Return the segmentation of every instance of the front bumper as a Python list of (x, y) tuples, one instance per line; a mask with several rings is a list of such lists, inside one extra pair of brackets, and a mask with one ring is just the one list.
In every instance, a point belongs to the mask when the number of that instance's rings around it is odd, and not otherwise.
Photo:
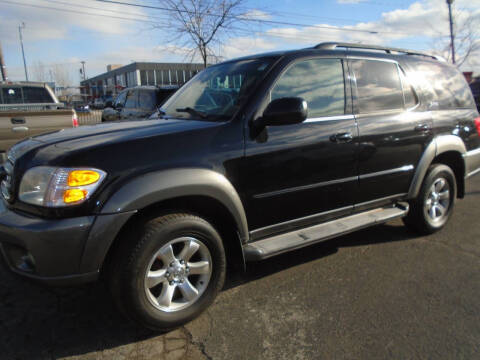
[[(23, 214), (7, 209), (4, 202), (0, 199), (0, 249), (10, 269), (16, 273), (52, 285), (73, 285), (93, 281), (98, 278), (100, 270), (105, 254), (121, 227), (132, 213), (109, 215), (88, 216), (60, 219), (44, 219)], [(98, 251), (104, 247), (104, 253), (99, 256)]]
[(468, 178), (476, 174), (480, 173), (480, 148), (474, 150), (466, 152), (463, 156), (464, 157), (465, 165), (465, 177)]

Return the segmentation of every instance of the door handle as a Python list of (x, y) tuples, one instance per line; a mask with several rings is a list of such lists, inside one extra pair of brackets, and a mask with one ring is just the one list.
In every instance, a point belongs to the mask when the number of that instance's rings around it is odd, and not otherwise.
[(353, 140), (353, 136), (352, 133), (348, 132), (344, 132), (346, 133), (338, 133), (336, 134), (331, 136), (330, 139), (333, 142), (339, 143), (346, 142), (350, 142)]
[(14, 132), (25, 132), (29, 130), (28, 127), (22, 126), (18, 127), (13, 127), (12, 130)]
[(418, 132), (426, 132), (430, 130), (431, 129), (429, 124), (419, 124), (415, 126), (414, 130)]
[(25, 124), (25, 118), (21, 117), (17, 117), (15, 118), (11, 118), (11, 123), (14, 124)]

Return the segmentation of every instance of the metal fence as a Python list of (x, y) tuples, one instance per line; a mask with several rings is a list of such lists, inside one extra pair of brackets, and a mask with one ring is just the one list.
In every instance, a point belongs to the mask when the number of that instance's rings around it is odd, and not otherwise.
[(79, 123), (80, 126), (85, 125), (93, 125), (101, 123), (101, 120), (102, 110), (91, 110), (88, 112), (77, 112), (78, 119)]

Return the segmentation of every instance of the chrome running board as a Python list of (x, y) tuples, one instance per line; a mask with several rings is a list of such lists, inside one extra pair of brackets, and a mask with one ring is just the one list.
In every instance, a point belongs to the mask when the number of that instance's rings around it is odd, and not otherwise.
[(246, 261), (258, 261), (286, 252), (320, 242), (358, 230), (364, 228), (375, 225), (384, 223), (391, 220), (403, 217), (408, 213), (408, 204), (402, 203), (392, 207), (388, 207), (380, 208), (352, 215), (342, 218), (274, 236), (243, 245), (244, 256)]

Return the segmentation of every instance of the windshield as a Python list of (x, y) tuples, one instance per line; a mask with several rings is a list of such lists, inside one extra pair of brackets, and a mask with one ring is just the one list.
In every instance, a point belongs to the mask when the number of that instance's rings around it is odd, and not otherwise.
[(273, 62), (273, 58), (261, 58), (263, 59), (243, 60), (216, 65), (209, 67), (198, 74), (168, 100), (162, 108), (163, 116), (179, 118), (206, 120), (229, 120), (244, 102), (251, 90)]

